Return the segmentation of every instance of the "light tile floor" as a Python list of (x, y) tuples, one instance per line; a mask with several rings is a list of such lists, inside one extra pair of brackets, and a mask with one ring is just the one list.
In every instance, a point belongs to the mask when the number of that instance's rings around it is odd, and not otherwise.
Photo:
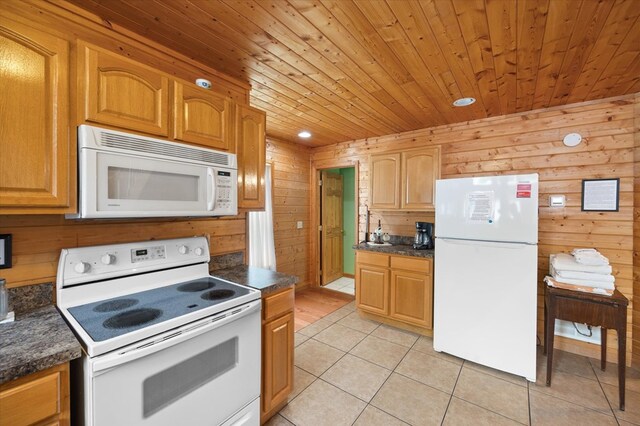
[(355, 282), (353, 278), (342, 277), (324, 286), (324, 288), (330, 289), (351, 295), (355, 295)]
[(605, 372), (600, 371), (598, 360), (559, 351), (555, 351), (552, 387), (545, 387), (546, 359), (539, 350), (537, 382), (532, 384), (524, 379), (432, 350), (432, 339), (360, 318), (355, 311), (354, 304), (350, 303), (296, 333), (294, 389), (288, 404), (269, 422), (268, 426), (377, 425), (528, 425), (640, 425), (640, 370), (627, 369), (626, 412), (618, 410), (617, 365), (609, 364)]

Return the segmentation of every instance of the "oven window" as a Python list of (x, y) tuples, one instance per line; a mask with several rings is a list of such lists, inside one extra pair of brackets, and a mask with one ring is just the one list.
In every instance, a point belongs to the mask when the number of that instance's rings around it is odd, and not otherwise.
[(198, 201), (198, 184), (199, 176), (137, 169), (120, 167), (108, 167), (108, 198), (113, 200), (118, 199), (174, 201)]
[(238, 362), (238, 338), (235, 337), (156, 374), (143, 381), (143, 416), (147, 418), (175, 401), (234, 368)]

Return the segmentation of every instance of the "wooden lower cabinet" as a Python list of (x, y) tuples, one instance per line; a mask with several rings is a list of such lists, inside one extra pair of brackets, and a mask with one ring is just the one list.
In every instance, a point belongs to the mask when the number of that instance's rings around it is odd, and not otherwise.
[(4, 384), (0, 385), (0, 405), (1, 409), (0, 426), (54, 425), (70, 425), (69, 392), (69, 362), (15, 380)]
[(379, 319), (387, 319), (424, 330), (432, 330), (433, 321), (433, 285), (432, 260), (427, 258), (419, 258), (402, 256), (375, 254), (359, 251), (356, 255), (356, 306), (361, 312), (373, 314)]
[(261, 424), (265, 422), (275, 414), (287, 403), (287, 399), (293, 388), (294, 324), (294, 291), (292, 287), (281, 292), (263, 298), (262, 345), (262, 374), (261, 397)]

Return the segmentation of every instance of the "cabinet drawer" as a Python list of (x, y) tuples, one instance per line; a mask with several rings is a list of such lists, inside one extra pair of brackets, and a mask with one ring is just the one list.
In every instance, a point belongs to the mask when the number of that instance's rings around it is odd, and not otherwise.
[(60, 395), (61, 379), (59, 370), (52, 373), (28, 382), (3, 390), (0, 394), (0, 407), (2, 407), (2, 415), (0, 421), (0, 426), (9, 425), (16, 426), (33, 424), (53, 416), (60, 412)]
[(294, 304), (294, 288), (290, 288), (276, 294), (268, 296), (263, 299), (263, 320), (267, 321), (277, 317), (289, 311), (293, 310)]
[(380, 254), (361, 251), (357, 251), (357, 262), (369, 264), (382, 267), (389, 267), (389, 255)]
[(431, 259), (424, 259), (404, 257), (391, 256), (391, 268), (408, 270), (413, 271), (420, 272), (424, 272), (431, 275)]

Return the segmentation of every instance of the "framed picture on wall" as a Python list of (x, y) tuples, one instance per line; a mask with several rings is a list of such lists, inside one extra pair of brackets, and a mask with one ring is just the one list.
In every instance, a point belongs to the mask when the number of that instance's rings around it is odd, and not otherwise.
[(619, 194), (620, 178), (613, 178), (611, 179), (586, 179), (582, 180), (582, 211), (619, 211)]

